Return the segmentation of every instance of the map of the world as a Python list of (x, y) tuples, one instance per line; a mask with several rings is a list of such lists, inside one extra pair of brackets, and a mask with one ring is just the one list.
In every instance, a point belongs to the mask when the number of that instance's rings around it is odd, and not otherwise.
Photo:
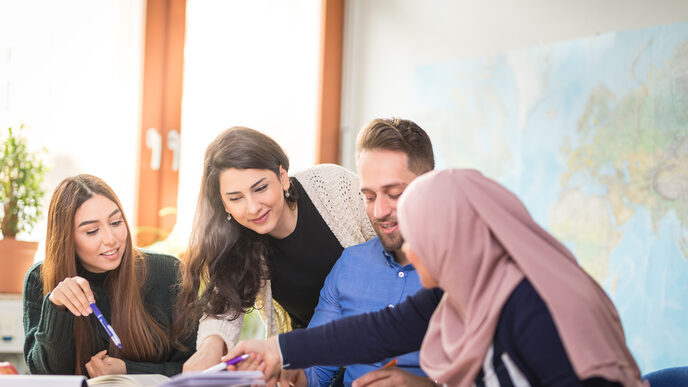
[(418, 120), (434, 141), (438, 167), (473, 167), (504, 184), (522, 199), (536, 221), (566, 245), (575, 254), (583, 268), (604, 287), (620, 313), (629, 346), (643, 373), (666, 367), (688, 365), (688, 180), (688, 22), (633, 31), (619, 32), (478, 58), (418, 67), (414, 75), (414, 119)]

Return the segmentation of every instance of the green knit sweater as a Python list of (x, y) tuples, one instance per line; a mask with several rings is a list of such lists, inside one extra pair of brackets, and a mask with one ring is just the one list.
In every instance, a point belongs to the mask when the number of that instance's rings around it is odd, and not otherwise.
[[(43, 293), (42, 283), (40, 274), (42, 263), (37, 263), (27, 273), (24, 284), (23, 303), (23, 317), (25, 334), (24, 357), (31, 373), (36, 374), (75, 374), (76, 353), (73, 337), (73, 326), (76, 318), (87, 318), (99, 336), (93, 340), (96, 348), (93, 354), (108, 348), (109, 337), (93, 314), (85, 317), (76, 317), (68, 309), (56, 307)], [(148, 266), (147, 277), (141, 288), (142, 299), (148, 312), (169, 331), (173, 320), (172, 310), (177, 296), (177, 282), (180, 276), (178, 259), (170, 256), (144, 252), (144, 260)], [(195, 341), (195, 334), (184, 341), (187, 351), (180, 351), (174, 348), (163, 363), (139, 362), (123, 359), (128, 374), (145, 373), (163, 374), (169, 376), (180, 373), (183, 364), (193, 353)], [(108, 322), (112, 322), (111, 318), (110, 301), (102, 286), (109, 273), (90, 273), (78, 264), (78, 274), (88, 281), (96, 299), (96, 303)]]

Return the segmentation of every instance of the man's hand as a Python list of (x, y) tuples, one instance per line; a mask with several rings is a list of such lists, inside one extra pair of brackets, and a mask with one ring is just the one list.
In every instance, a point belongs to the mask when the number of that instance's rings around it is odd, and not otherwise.
[(284, 386), (295, 387), (308, 387), (308, 381), (304, 370), (300, 369), (298, 370), (282, 370), (278, 384), (280, 387)]
[(112, 374), (126, 374), (126, 365), (123, 360), (113, 357), (107, 356), (107, 350), (104, 350), (91, 357), (91, 359), (85, 366), (90, 377), (94, 377)]
[(385, 369), (379, 369), (368, 373), (355, 380), (352, 386), (357, 387), (369, 386), (374, 387), (397, 386), (422, 386), (433, 387), (437, 385), (428, 378), (415, 375), (396, 367)]
[(218, 335), (210, 335), (204, 339), (198, 349), (183, 365), (183, 372), (194, 371), (202, 371), (219, 363), (222, 356), (226, 350), (226, 346), (223, 339)]
[[(244, 354), (256, 354), (261, 356), (265, 367), (263, 371), (268, 385), (271, 385), (277, 382), (282, 368), (282, 361), (277, 336), (264, 340), (253, 340), (243, 341), (237, 344), (227, 355), (222, 358), (222, 362)], [(239, 368), (233, 365), (228, 367), (230, 370)]]

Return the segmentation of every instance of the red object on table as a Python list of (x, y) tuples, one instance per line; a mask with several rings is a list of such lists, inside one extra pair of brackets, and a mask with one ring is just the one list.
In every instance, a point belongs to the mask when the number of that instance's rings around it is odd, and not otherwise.
[(0, 362), (0, 375), (17, 375), (18, 373), (16, 369), (11, 363), (7, 362)]

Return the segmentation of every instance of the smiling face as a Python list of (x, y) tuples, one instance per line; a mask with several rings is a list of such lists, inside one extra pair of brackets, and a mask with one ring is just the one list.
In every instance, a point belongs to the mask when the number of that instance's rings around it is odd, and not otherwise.
[(89, 271), (95, 273), (100, 273), (116, 269), (121, 263), (127, 244), (128, 231), (121, 212), (116, 203), (102, 195), (95, 195), (83, 203), (76, 211), (74, 219), (74, 233), (76, 254), (81, 264)]
[(359, 154), (357, 161), (357, 167), (360, 181), (361, 191), (365, 196), (366, 202), (366, 211), (384, 247), (389, 251), (400, 252), (403, 240), (397, 224), (397, 200), (416, 175), (408, 169), (408, 158), (405, 152), (373, 149), (364, 149)]
[(295, 218), (284, 197), (284, 193), (289, 187), (289, 179), (285, 170), (281, 166), (279, 177), (273, 171), (266, 169), (240, 169), (230, 168), (223, 171), (219, 176), (220, 192), (225, 209), (239, 224), (260, 234), (268, 234), (276, 238), (282, 238), (290, 234), (295, 224)]

